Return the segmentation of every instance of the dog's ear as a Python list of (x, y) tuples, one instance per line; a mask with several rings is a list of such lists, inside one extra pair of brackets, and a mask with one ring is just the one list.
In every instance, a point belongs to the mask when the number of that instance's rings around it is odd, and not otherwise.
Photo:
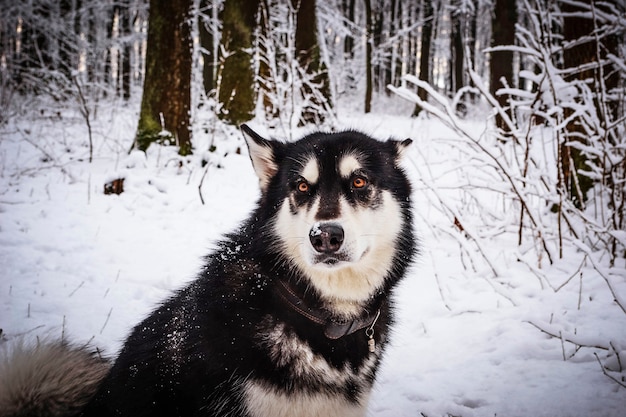
[(275, 158), (275, 151), (274, 142), (261, 137), (246, 124), (242, 124), (240, 127), (246, 141), (253, 167), (259, 179), (261, 191), (265, 192), (272, 177), (276, 174), (278, 167)]
[(396, 155), (397, 153), (396, 161), (399, 162), (404, 158), (407, 151), (413, 142), (413, 140), (409, 138), (406, 139), (401, 141), (394, 141), (396, 148)]

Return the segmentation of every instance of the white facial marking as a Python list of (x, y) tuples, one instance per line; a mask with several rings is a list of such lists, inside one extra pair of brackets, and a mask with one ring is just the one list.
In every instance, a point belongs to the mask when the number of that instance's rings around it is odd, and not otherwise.
[(348, 155), (342, 157), (339, 163), (339, 173), (342, 177), (347, 178), (351, 176), (354, 172), (363, 167), (358, 160), (355, 155), (348, 154)]
[(308, 182), (312, 184), (317, 183), (319, 176), (319, 168), (316, 160), (312, 158), (307, 161), (307, 162), (304, 166), (301, 174)]
[(302, 208), (292, 215), (288, 200), (283, 203), (274, 226), (276, 234), (282, 239), (284, 255), (304, 272), (309, 279), (311, 285), (319, 291), (321, 295), (332, 303), (336, 313), (347, 316), (353, 316), (359, 313), (359, 304), (367, 300), (382, 286), (391, 267), (396, 248), (396, 240), (402, 228), (402, 217), (400, 204), (392, 197), (390, 191), (382, 191), (381, 202), (376, 209), (362, 206), (353, 206), (343, 199), (340, 200), (341, 217), (332, 220), (344, 229), (344, 241), (338, 252), (342, 257), (341, 261), (333, 265), (315, 262), (318, 254), (312, 246), (309, 239), (309, 233), (319, 221), (315, 219), (317, 200), (309, 210)]

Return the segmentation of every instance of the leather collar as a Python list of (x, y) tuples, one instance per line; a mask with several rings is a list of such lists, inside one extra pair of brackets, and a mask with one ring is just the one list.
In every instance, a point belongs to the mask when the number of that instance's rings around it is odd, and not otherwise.
[(308, 306), (304, 301), (290, 285), (282, 279), (278, 279), (276, 287), (279, 297), (294, 311), (318, 325), (324, 326), (324, 334), (329, 339), (335, 340), (354, 333), (363, 329), (373, 327), (380, 314), (380, 308), (376, 309), (373, 313), (368, 313), (352, 320), (339, 320), (335, 317), (327, 310), (319, 308)]

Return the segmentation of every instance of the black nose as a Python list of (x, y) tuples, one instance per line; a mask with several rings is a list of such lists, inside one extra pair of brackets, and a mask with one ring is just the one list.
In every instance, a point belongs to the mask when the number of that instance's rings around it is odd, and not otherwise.
[(335, 223), (322, 223), (320, 224), (316, 224), (310, 231), (310, 242), (315, 250), (320, 253), (333, 253), (338, 251), (342, 244), (344, 239), (344, 231), (342, 227)]

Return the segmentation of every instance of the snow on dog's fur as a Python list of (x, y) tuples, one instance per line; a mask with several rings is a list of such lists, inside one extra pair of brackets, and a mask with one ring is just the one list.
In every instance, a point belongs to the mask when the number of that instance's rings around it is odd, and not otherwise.
[[(89, 403), (78, 416), (220, 416), (265, 417), (364, 416), (373, 383), (386, 344), (393, 311), (390, 294), (404, 274), (415, 252), (411, 221), (410, 186), (399, 162), (410, 141), (378, 141), (358, 132), (314, 133), (292, 143), (264, 139), (244, 124), (243, 131), (262, 192), (258, 206), (239, 230), (228, 236), (208, 258), (199, 278), (163, 303), (132, 331), (119, 355)], [(88, 389), (74, 393), (79, 386), (100, 376), (86, 372), (84, 377), (58, 378), (60, 392), (73, 393), (75, 401), (59, 411), (33, 397), (18, 404), (12, 393), (3, 416), (21, 416), (28, 406), (48, 409), (41, 416), (73, 415), (91, 393)], [(44, 364), (32, 366), (14, 357), (0, 384), (0, 398), (7, 398), (8, 388), (22, 371), (65, 372), (79, 359), (62, 354)], [(26, 379), (17, 391), (28, 391), (34, 379)], [(77, 352), (60, 344), (63, 352)]]

